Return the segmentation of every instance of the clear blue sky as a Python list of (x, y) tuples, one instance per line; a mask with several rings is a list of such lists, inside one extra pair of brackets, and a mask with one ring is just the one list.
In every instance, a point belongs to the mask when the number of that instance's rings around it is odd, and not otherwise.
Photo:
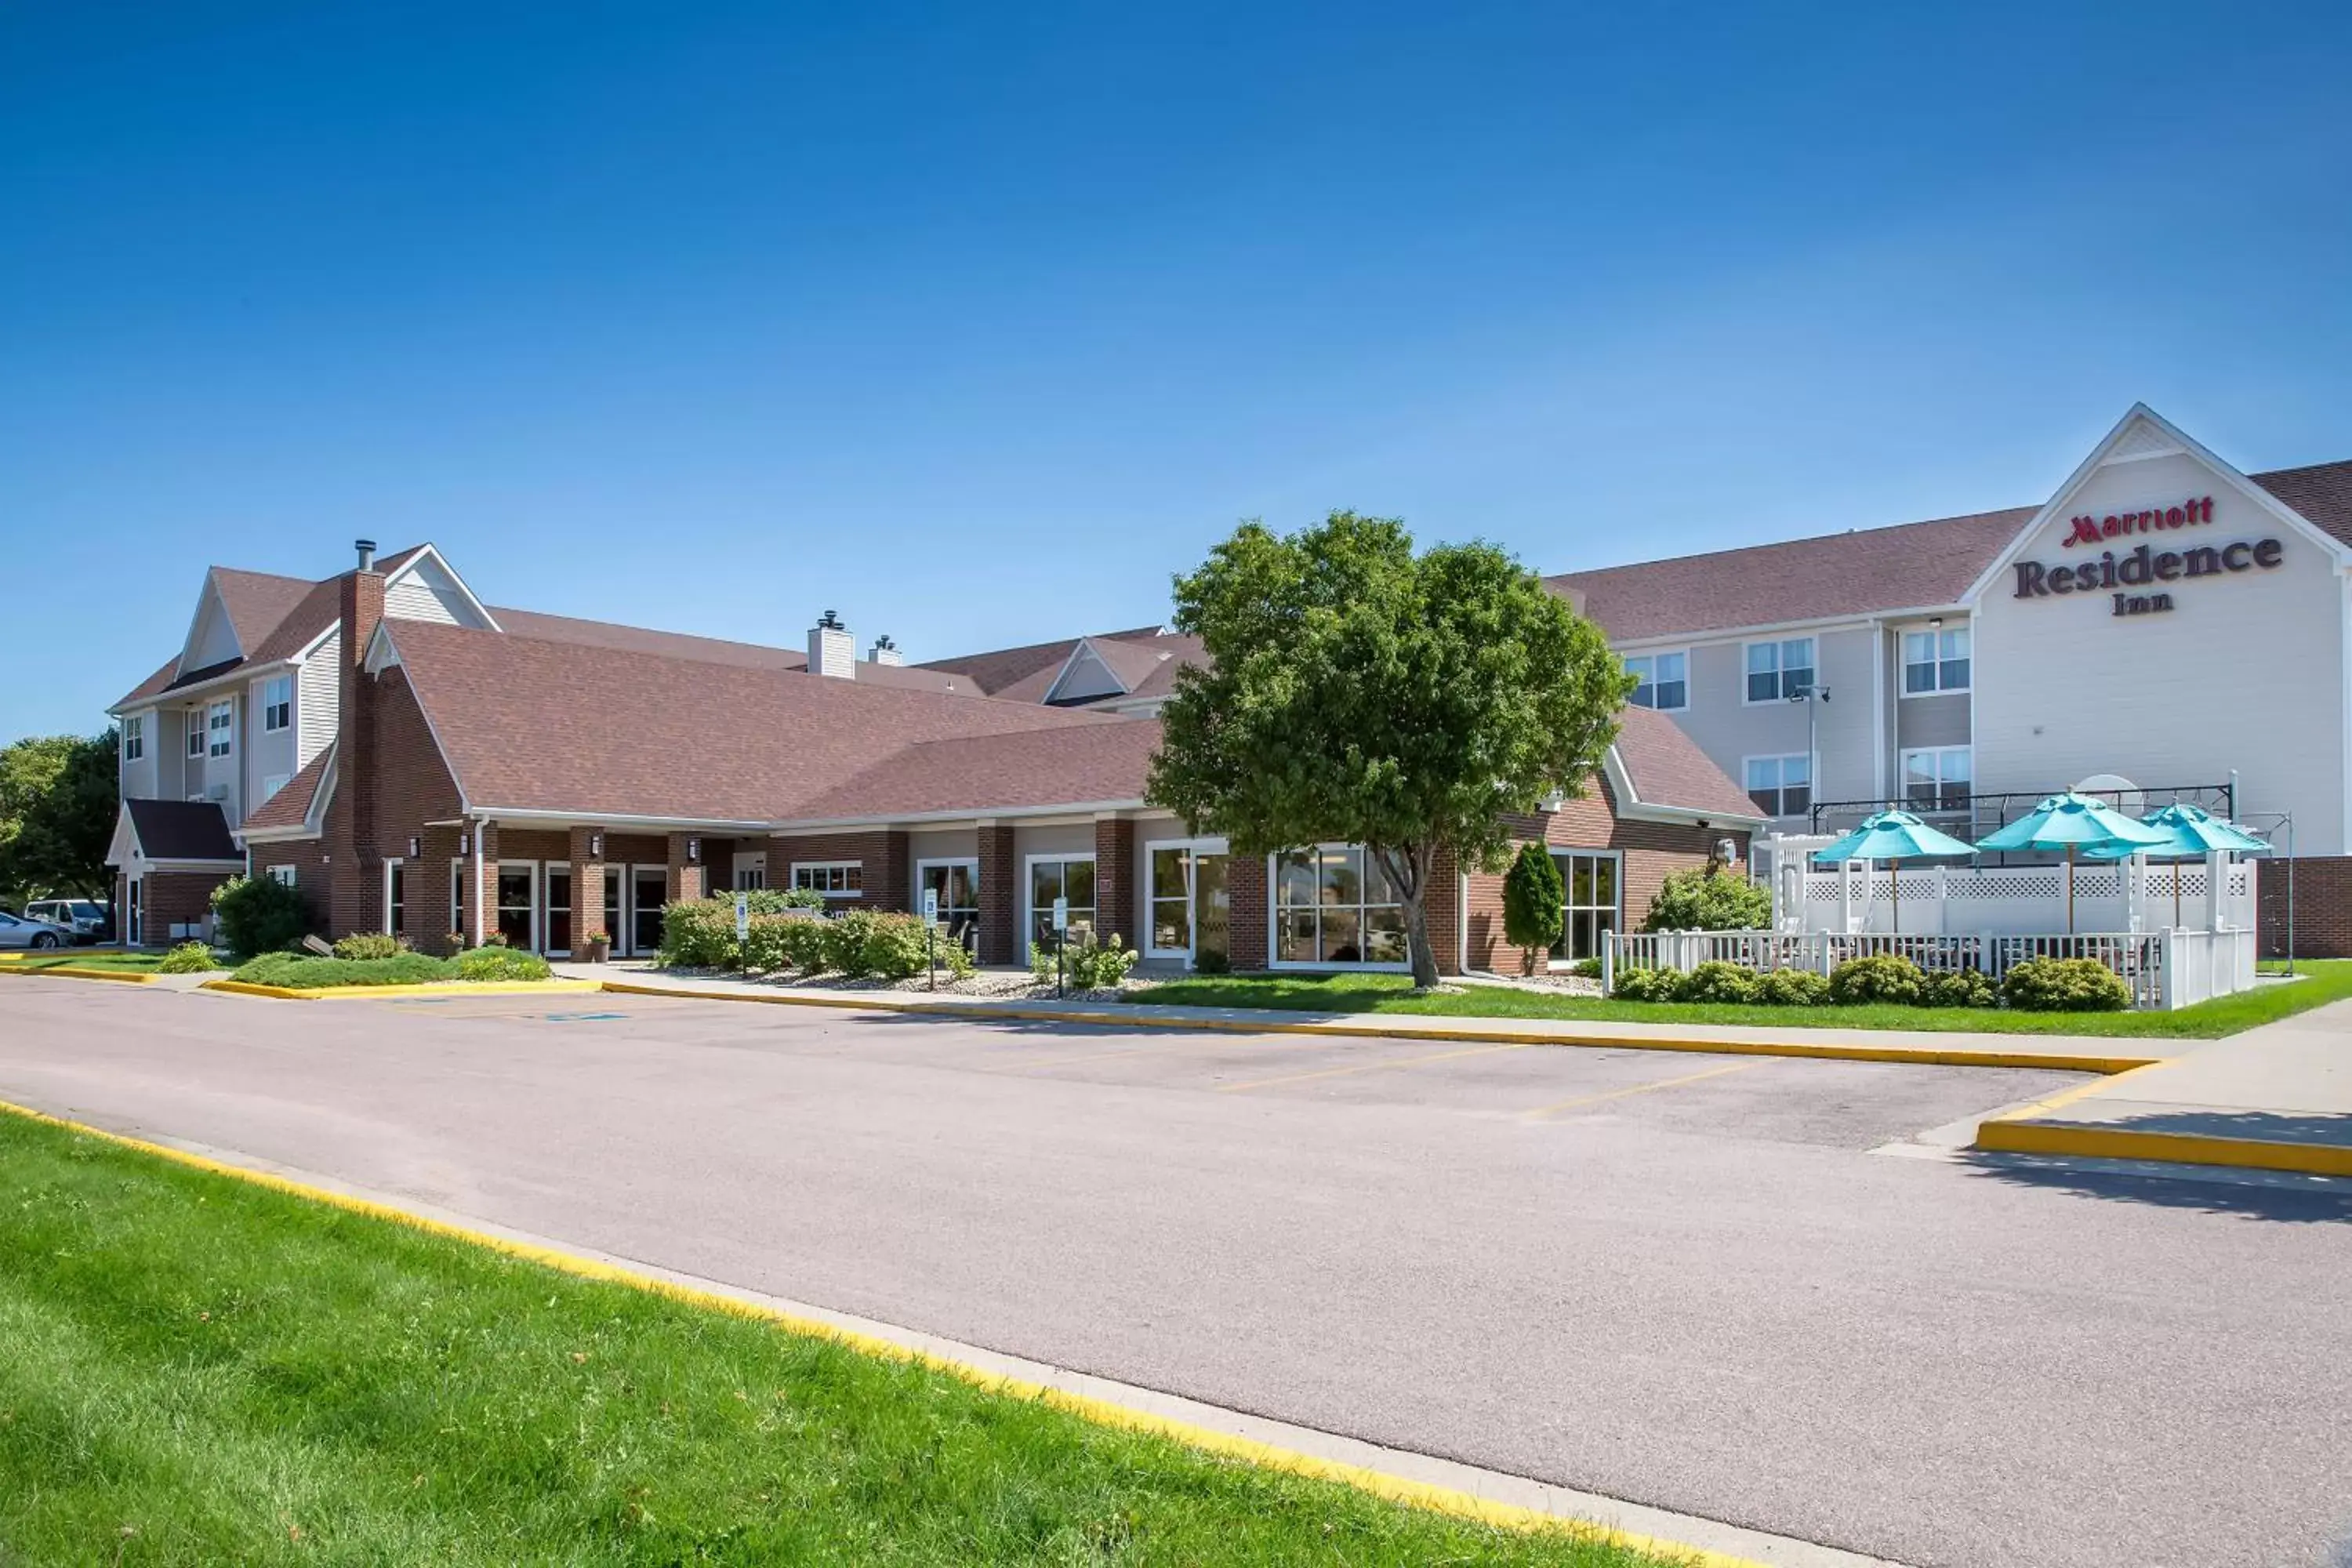
[(2132, 401), (2143, 398), (2248, 468), (2352, 457), (2352, 22), (2341, 5), (16, 5), (0, 13), (0, 584), (7, 633), (0, 734), (80, 728), (175, 647), (206, 563), (321, 576), (348, 565), (350, 539), (435, 540), (491, 601), (793, 645), (824, 606), (923, 657), (1158, 617), (1169, 580), (1244, 515), (1294, 527), (1339, 504), (1404, 515), (1425, 540), (1487, 536), (1551, 571), (2042, 500)]

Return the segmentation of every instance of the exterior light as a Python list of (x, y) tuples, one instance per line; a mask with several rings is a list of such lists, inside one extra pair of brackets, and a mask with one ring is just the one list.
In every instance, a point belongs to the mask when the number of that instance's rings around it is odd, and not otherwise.
[(604, 836), (600, 831), (590, 834), (589, 842), (589, 852), (592, 858), (602, 859), (604, 853)]
[(689, 837), (687, 840), (687, 858), (689, 863), (698, 863), (700, 857), (701, 840), (696, 837)]
[(470, 834), (461, 831), (458, 842), (458, 851), (461, 856), (470, 854), (471, 845)]
[(422, 849), (422, 843), (420, 836), (410, 836), (407, 841), (407, 854), (410, 858), (421, 858)]
[(1944, 618), (1940, 616), (1929, 617), (1928, 624), (1931, 628), (1940, 629), (1944, 623)]

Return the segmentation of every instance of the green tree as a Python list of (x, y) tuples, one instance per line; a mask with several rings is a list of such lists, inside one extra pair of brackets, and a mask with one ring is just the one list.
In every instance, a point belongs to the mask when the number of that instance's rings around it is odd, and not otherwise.
[(26, 738), (0, 749), (0, 889), (17, 899), (63, 895), (104, 897), (111, 881), (104, 863), (118, 812), (118, 740), (112, 729), (96, 737), (53, 736)]
[(1201, 637), (1210, 662), (1181, 670), (1162, 715), (1165, 739), (1151, 765), (1147, 798), (1253, 857), (1323, 840), (1360, 843), (1401, 894), (1416, 985), (1438, 980), (1427, 931), (1426, 895), (1445, 851), (1465, 868), (1499, 869), (1510, 846), (1501, 816), (1531, 811), (1549, 791), (1578, 792), (1601, 764), (1633, 682), (1600, 632), (1508, 555), (1484, 542), (1435, 547), (1418, 557), (1401, 521), (1335, 510), (1323, 523), (1286, 537), (1247, 521), (1175, 585), (1176, 627)]
[(1532, 974), (1537, 955), (1559, 940), (1564, 929), (1564, 886), (1557, 864), (1545, 844), (1524, 843), (1505, 878), (1502, 892), (1505, 934), (1510, 944), (1522, 950), (1522, 973)]

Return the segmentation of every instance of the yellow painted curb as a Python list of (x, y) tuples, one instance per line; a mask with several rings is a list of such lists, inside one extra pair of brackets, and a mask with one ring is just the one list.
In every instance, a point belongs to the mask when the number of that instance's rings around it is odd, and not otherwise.
[(2182, 1163), (2333, 1176), (2352, 1176), (2352, 1146), (2293, 1143), (2074, 1124), (1995, 1120), (1980, 1125), (1975, 1148), (1993, 1152)]
[(1505, 1029), (1479, 1030), (1444, 1026), (1413, 1027), (1347, 1022), (1292, 1022), (1271, 1013), (1266, 1018), (1176, 1018), (1139, 1013), (1034, 1007), (1013, 1007), (891, 998), (865, 994), (835, 997), (789, 994), (761, 994), (604, 981), (605, 992), (677, 998), (869, 1010), (989, 1019), (1045, 1020), (1092, 1025), (1261, 1034), (1339, 1035), (1413, 1041), (1474, 1042), (1769, 1056), (1946, 1066), (2031, 1068), (2115, 1075), (2162, 1063), (2166, 1058), (2067, 1053), (1978, 1052), (1926, 1047), (1649, 1037), (1629, 1038)]
[(1769, 1568), (1756, 1561), (1558, 1516), (1307, 1454), (1007, 1375), (827, 1322), (691, 1287), (593, 1258), (483, 1233), (385, 1205), (76, 1122), (0, 1100), (0, 1111), (110, 1142), (153, 1157), (527, 1260), (579, 1278), (617, 1284), (680, 1302), (770, 1324), (793, 1334), (829, 1341), (876, 1358), (915, 1364), (947, 1373), (983, 1391), (1046, 1405), (1106, 1426), (1163, 1437), (1203, 1451), (1279, 1472), (1339, 1483), (1400, 1504), (1512, 1530), (1570, 1534), (1702, 1568)]
[(303, 988), (284, 987), (224, 979), (204, 982), (199, 988), (235, 994), (285, 999), (310, 1000), (359, 1000), (409, 996), (463, 995), (572, 994), (596, 992), (603, 988), (599, 982), (560, 979), (523, 982), (436, 982), (373, 986), (356, 985)]
[(74, 979), (110, 981), (142, 984), (153, 983), (157, 977), (152, 972), (136, 971), (121, 971), (100, 968), (60, 964), (39, 969), (24, 968), (12, 963), (0, 967), (0, 972), (36, 977), (61, 977)]

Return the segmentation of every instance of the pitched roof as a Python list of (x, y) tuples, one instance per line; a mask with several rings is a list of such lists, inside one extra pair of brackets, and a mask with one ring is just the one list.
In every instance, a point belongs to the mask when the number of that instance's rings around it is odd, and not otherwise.
[(1032, 731), (921, 742), (903, 748), (800, 805), (793, 814), (796, 820), (817, 822), (850, 818), (916, 816), (1141, 801), (1150, 755), (1158, 747), (1161, 729), (1157, 721), (1110, 719), (1042, 739)]
[(271, 634), (320, 585), (302, 579), (216, 566), (207, 569), (207, 584), (217, 594), (242, 651), (242, 655), (180, 674), (176, 655), (111, 705), (117, 709), (216, 677), (260, 657), (256, 651), (270, 640)]
[(121, 804), (130, 817), (140, 850), (148, 859), (242, 861), (243, 854), (231, 837), (223, 810), (216, 802), (128, 797)]
[[(928, 661), (917, 668), (949, 671), (971, 678), (983, 694), (1015, 700), (1040, 701), (1054, 678), (1081, 638), (1071, 637)], [(1098, 640), (1121, 640), (1159, 636), (1162, 628), (1157, 625), (1092, 635)], [(1009, 689), (1018, 683), (1036, 681), (1034, 692), (1024, 695)]]
[(967, 696), (814, 677), (734, 663), (686, 658), (403, 620), (384, 626), (467, 802), (477, 808), (645, 816), (703, 822), (765, 821), (800, 815), (799, 806), (908, 743), (976, 733), (1053, 731), (1120, 722), (1104, 716), (1028, 708)]
[(330, 744), (248, 816), (240, 827), (239, 832), (306, 826), (322, 781), (332, 764), (337, 746)]
[[(1635, 640), (1775, 624), (1867, 615), (1956, 603), (2042, 508), (2035, 505), (1552, 576), (1544, 581), (1557, 592), (1582, 595), (1582, 611), (1615, 640)], [(2248, 476), (2255, 482), (2338, 540), (2352, 545), (2352, 460)]]
[(1738, 818), (1754, 818), (1759, 810), (1744, 791), (1670, 717), (1649, 709), (1629, 706), (1622, 711), (1615, 752), (1640, 804)]
[(280, 620), (257, 648), (248, 650), (248, 662), (264, 663), (296, 657), (336, 624), (340, 616), (341, 577), (331, 577), (312, 584), (310, 592)]

